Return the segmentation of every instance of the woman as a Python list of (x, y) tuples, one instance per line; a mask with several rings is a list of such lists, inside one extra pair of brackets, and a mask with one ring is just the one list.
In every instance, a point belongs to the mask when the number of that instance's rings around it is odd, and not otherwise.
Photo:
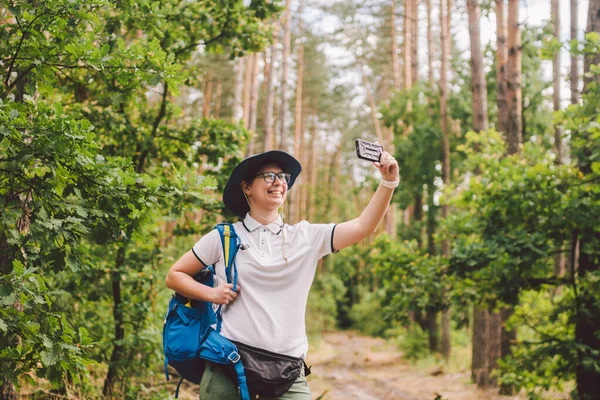
[[(233, 224), (242, 244), (236, 258), (239, 284), (235, 293), (225, 279), (220, 237), (215, 229), (204, 236), (169, 269), (166, 281), (168, 287), (189, 298), (223, 304), (223, 320), (221, 334), (231, 340), (275, 353), (304, 359), (309, 348), (305, 330), (305, 311), (309, 290), (313, 280), (318, 260), (329, 253), (335, 252), (358, 242), (374, 232), (384, 215), (399, 180), (399, 167), (394, 158), (384, 151), (379, 162), (374, 163), (382, 175), (382, 181), (369, 203), (358, 218), (338, 224), (313, 224), (303, 221), (291, 226), (284, 223), (279, 211), (301, 170), (300, 163), (288, 153), (274, 150), (249, 157), (236, 166), (227, 182), (223, 196), (224, 205), (244, 220)], [(200, 383), (200, 398), (220, 400), (239, 399), (238, 388), (227, 376), (226, 367), (208, 362)], [(300, 370), (300, 375), (280, 400), (311, 400), (311, 395), (304, 373)], [(213, 288), (198, 283), (192, 277), (205, 267), (216, 264), (217, 276), (220, 284)]]

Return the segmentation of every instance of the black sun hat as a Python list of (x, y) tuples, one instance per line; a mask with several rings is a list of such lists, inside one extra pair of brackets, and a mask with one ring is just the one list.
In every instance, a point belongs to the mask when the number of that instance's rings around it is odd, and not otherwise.
[(234, 168), (224, 189), (223, 196), (223, 201), (226, 207), (233, 212), (236, 216), (244, 217), (250, 209), (241, 187), (241, 183), (254, 177), (260, 168), (265, 164), (269, 162), (277, 163), (285, 173), (289, 173), (291, 176), (288, 185), (288, 189), (290, 189), (301, 172), (302, 168), (300, 163), (291, 155), (285, 152), (277, 150), (273, 150), (251, 156), (243, 160)]

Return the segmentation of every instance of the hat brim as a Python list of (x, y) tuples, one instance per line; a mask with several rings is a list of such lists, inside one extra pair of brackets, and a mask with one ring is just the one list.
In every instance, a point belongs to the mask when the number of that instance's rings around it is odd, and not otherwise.
[(301, 164), (291, 155), (285, 152), (277, 150), (273, 150), (251, 156), (245, 159), (234, 168), (224, 189), (223, 196), (223, 201), (226, 207), (233, 212), (236, 216), (244, 217), (250, 209), (241, 187), (241, 183), (249, 177), (254, 176), (263, 165), (269, 162), (274, 162), (281, 166), (283, 171), (291, 175), (288, 185), (288, 191), (292, 187), (302, 170)]

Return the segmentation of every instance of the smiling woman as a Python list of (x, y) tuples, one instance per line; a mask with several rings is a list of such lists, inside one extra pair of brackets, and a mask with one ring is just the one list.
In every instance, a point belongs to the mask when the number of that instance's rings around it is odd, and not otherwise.
[[(270, 151), (249, 157), (235, 167), (224, 189), (223, 199), (224, 205), (243, 220), (232, 225), (241, 241), (240, 250), (237, 254), (238, 284), (236, 291), (227, 283), (222, 258), (223, 250), (219, 234), (215, 229), (201, 238), (190, 251), (181, 257), (170, 270), (167, 276), (167, 286), (188, 298), (223, 304), (221, 334), (236, 343), (241, 352), (251, 394), (270, 398), (311, 400), (311, 394), (305, 377), (309, 372), (304, 366), (308, 345), (305, 329), (305, 315), (307, 299), (319, 258), (356, 243), (372, 233), (382, 219), (393, 192), (399, 181), (398, 163), (386, 151), (382, 154), (380, 163), (374, 163), (383, 176), (382, 182), (368, 205), (358, 218), (338, 224), (312, 224), (304, 220), (294, 225), (285, 224), (279, 212), (302, 169), (300, 164), (293, 156), (281, 151)], [(236, 374), (227, 367), (209, 362), (203, 374), (200, 386), (200, 399), (239, 399)], [(214, 288), (197, 283), (192, 277), (209, 265), (214, 265), (220, 284)], [(262, 386), (262, 382), (275, 382), (275, 388)]]

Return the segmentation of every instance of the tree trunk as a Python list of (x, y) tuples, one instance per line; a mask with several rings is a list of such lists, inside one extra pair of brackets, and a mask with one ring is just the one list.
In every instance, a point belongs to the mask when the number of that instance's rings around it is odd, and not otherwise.
[(473, 121), (473, 127), (476, 132), (488, 130), (487, 97), (487, 90), (483, 68), (483, 56), (481, 47), (480, 30), (479, 19), (480, 21), (480, 9), (478, 0), (467, 0), (468, 16), (469, 21), (470, 53), (472, 99)]
[(435, 353), (440, 351), (439, 338), (438, 312), (433, 309), (427, 309), (427, 327), (429, 347), (431, 353)]
[[(571, 104), (577, 104), (579, 100), (579, 64), (577, 55), (571, 55), (570, 87), (571, 99)], [(570, 0), (570, 37), (571, 41), (578, 39), (577, 35), (578, 27), (578, 0)]]
[[(487, 97), (487, 90), (483, 68), (483, 58), (480, 35), (480, 6), (476, 0), (467, 0), (469, 26), (471, 78), (473, 121), (473, 129), (477, 132), (488, 130)], [(474, 310), (472, 341), (472, 364), (471, 373), (473, 382), (479, 387), (484, 388), (491, 384), (490, 351), (491, 342), (490, 338), (491, 316), (487, 309), (476, 306)]]
[[(450, 183), (450, 160), (449, 131), (447, 110), (448, 92), (448, 75), (450, 48), (449, 21), (451, 6), (451, 0), (440, 0), (440, 20), (441, 32), (442, 54), (440, 80), (440, 111), (441, 127), (443, 135), (442, 152), (442, 179), (445, 187), (449, 187)], [(442, 355), (447, 362), (449, 359), (451, 349), (450, 328), (450, 310), (446, 309), (442, 311), (442, 340), (441, 347)], [(442, 254), (448, 257), (450, 254), (450, 244), (448, 240), (442, 241)], [(442, 219), (446, 219), (449, 214), (449, 205), (445, 201), (442, 207)], [(441, 294), (445, 297), (446, 293)]]
[(391, 50), (392, 68), (393, 73), (394, 89), (397, 91), (401, 89), (401, 80), (400, 67), (398, 53), (397, 37), (396, 24), (396, 0), (391, 0), (390, 21)]
[(250, 96), (249, 119), (249, 124), (248, 128), (252, 136), (251, 137), (248, 147), (248, 151), (247, 155), (251, 155), (255, 153), (256, 131), (257, 116), (258, 106), (258, 88), (259, 84), (258, 79), (259, 65), (259, 53), (254, 53), (252, 59), (252, 70), (251, 75)]
[[(502, 319), (500, 313), (496, 312), (488, 311), (488, 326), (487, 330), (488, 334), (487, 342), (488, 370), (488, 375), (491, 375), (494, 369), (496, 369), (498, 365), (498, 361), (502, 356)], [(495, 379), (490, 376), (488, 380), (490, 386), (496, 386), (497, 383)]]
[(411, 0), (412, 9), (411, 12), (411, 48), (412, 52), (411, 57), (411, 76), (413, 84), (417, 82), (419, 77), (418, 74), (419, 61), (418, 58), (418, 27), (419, 17), (418, 10), (419, 0)]
[(507, 40), (507, 28), (505, 16), (505, 5), (504, 0), (495, 0), (496, 8), (496, 25), (497, 37), (496, 66), (497, 82), (496, 86), (497, 94), (497, 110), (498, 117), (497, 126), (497, 130), (506, 136), (506, 131), (508, 115), (507, 97), (507, 84), (506, 80), (507, 74), (507, 61), (508, 57)]
[[(597, 299), (597, 294), (593, 292), (593, 284), (586, 287), (580, 287), (574, 292), (579, 294), (576, 300), (575, 334), (576, 342), (581, 346), (587, 347), (587, 358), (591, 357), (591, 354), (600, 352), (600, 308)], [(599, 274), (600, 264), (596, 245), (600, 242), (600, 232), (592, 226), (588, 226), (579, 234), (579, 257), (577, 265), (572, 274), (575, 286), (580, 281), (591, 282)], [(579, 360), (576, 370), (577, 391), (581, 400), (588, 400), (597, 399), (600, 392), (600, 373), (590, 365), (582, 362), (582, 354), (579, 354)], [(600, 32), (600, 0), (590, 0), (589, 5), (587, 32)], [(583, 91), (587, 93), (587, 86), (592, 82), (600, 83), (599, 75), (585, 77), (585, 72), (589, 71), (591, 65), (600, 64), (600, 53), (593, 56), (587, 56), (584, 60), (584, 86)], [(591, 171), (589, 166), (584, 167), (580, 165), (579, 170), (587, 176)], [(577, 247), (577, 235), (574, 233), (573, 247), (572, 254)]]
[(411, 60), (412, 52), (411, 48), (412, 40), (411, 38), (412, 34), (412, 14), (413, 8), (412, 3), (417, 0), (405, 0), (404, 15), (404, 50), (403, 54), (404, 58), (404, 88), (409, 90), (412, 86), (412, 77), (411, 75), (412, 71)]
[[(293, 154), (297, 159), (301, 160), (301, 144), (303, 129), (303, 89), (304, 67), (304, 52), (302, 40), (300, 38), (297, 42), (297, 77), (295, 99), (294, 135), (294, 150)], [(301, 205), (300, 200), (300, 191), (298, 190), (292, 192), (290, 207), (292, 214), (292, 222), (295, 223), (300, 220), (299, 210)], [(298, 15), (301, 16), (303, 5), (301, 0), (299, 7)], [(300, 16), (299, 20), (299, 31), (302, 32), (302, 20)]]
[(114, 342), (113, 350), (109, 364), (109, 368), (105, 380), (103, 390), (103, 396), (110, 398), (114, 395), (115, 385), (119, 370), (119, 364), (123, 361), (122, 357), (124, 349), (122, 342), (124, 338), (124, 329), (123, 308), (121, 292), (121, 276), (120, 272), (125, 260), (125, 244), (118, 249), (113, 272), (111, 273), (113, 302), (113, 317), (115, 326), (114, 329), (115, 334), (113, 344)]
[(316, 111), (313, 106), (312, 117), (312, 125), (309, 149), (307, 156), (309, 163), (309, 185), (306, 185), (308, 190), (306, 199), (307, 221), (314, 221), (315, 211), (315, 202), (312, 194), (316, 192), (317, 183), (318, 159), (319, 152), (317, 144), (318, 142), (317, 138), (318, 134), (318, 121)]
[[(264, 152), (273, 149), (273, 114), (274, 92), (274, 86), (273, 82), (275, 73), (275, 64), (278, 41), (278, 27), (274, 26), (273, 43), (270, 49), (270, 53), (268, 73), (265, 77), (266, 81), (266, 96), (264, 122)], [(268, 68), (265, 64), (265, 70)]]
[(281, 90), (281, 99), (279, 115), (279, 149), (285, 149), (286, 145), (287, 125), (288, 101), (288, 93), (289, 65), (291, 41), (291, 26), (290, 5), (292, 0), (286, 0), (283, 25), (284, 32), (283, 49), (282, 69)]
[(514, 154), (519, 152), (519, 146), (523, 143), (522, 124), (522, 114), (521, 61), (522, 57), (521, 34), (519, 22), (519, 0), (508, 0), (508, 52), (507, 75), (507, 105), (508, 107), (506, 133), (508, 149), (508, 154)]
[(243, 111), (244, 127), (249, 130), (250, 122), (251, 94), (252, 90), (252, 86), (253, 80), (252, 80), (254, 64), (255, 54), (250, 54), (245, 57), (246, 61), (245, 74), (244, 79), (243, 102)]
[[(12, 271), (12, 267), (14, 256), (10, 250), (10, 247), (6, 238), (1, 232), (0, 235), (0, 273), (3, 275), (8, 274)], [(0, 400), (18, 400), (18, 394), (15, 389), (15, 386), (10, 382), (6, 380), (2, 380), (0, 388)], [(13, 343), (17, 344), (18, 337), (8, 339), (14, 342)], [(4, 365), (3, 368), (11, 368), (11, 365)]]
[(233, 114), (232, 122), (237, 123), (244, 118), (244, 105), (242, 96), (244, 87), (244, 72), (245, 58), (238, 58), (235, 67), (236, 72), (235, 77), (234, 89), (233, 110)]
[(433, 67), (434, 54), (433, 53), (433, 43), (432, 20), (432, 9), (431, 0), (426, 0), (427, 16), (427, 37), (428, 71), (428, 81), (432, 88), (434, 84)]
[(213, 82), (212, 81), (212, 75), (211, 71), (208, 71), (205, 82), (204, 90), (203, 115), (204, 118), (209, 118), (210, 116), (212, 89)]
[(472, 346), (472, 355), (471, 378), (474, 383), (479, 387), (484, 388), (489, 385), (488, 344), (487, 340), (489, 335), (488, 330), (488, 322), (489, 314), (487, 310), (476, 306), (474, 310), (473, 319)]
[[(562, 51), (558, 50), (554, 53), (552, 62), (553, 68), (553, 108), (555, 112), (560, 110), (560, 101), (561, 93), (560, 89), (561, 85), (560, 70), (560, 56)], [(560, 19), (559, 0), (551, 0), (551, 22), (553, 26), (553, 31), (554, 37), (560, 41)], [(561, 165), (562, 162), (563, 155), (562, 136), (562, 129), (557, 124), (555, 127), (555, 134), (554, 136), (555, 140), (556, 162)], [(560, 253), (556, 262), (560, 262)]]
[[(587, 33), (596, 32), (600, 32), (600, 0), (589, 0), (588, 18), (586, 32)], [(590, 70), (590, 65), (596, 65), (600, 64), (600, 52), (596, 52), (593, 57), (588, 56), (584, 58), (584, 92), (588, 85), (593, 81), (600, 82), (598, 75), (593, 76), (589, 74), (587, 74)]]
[(215, 98), (214, 118), (216, 119), (220, 119), (221, 110), (222, 90), (222, 83), (221, 79), (217, 79), (217, 84)]
[(414, 194), (414, 210), (413, 219), (418, 227), (418, 231), (416, 239), (418, 244), (418, 249), (422, 249), (423, 242), (422, 237), (422, 231), (423, 209), (423, 192), (419, 192)]

